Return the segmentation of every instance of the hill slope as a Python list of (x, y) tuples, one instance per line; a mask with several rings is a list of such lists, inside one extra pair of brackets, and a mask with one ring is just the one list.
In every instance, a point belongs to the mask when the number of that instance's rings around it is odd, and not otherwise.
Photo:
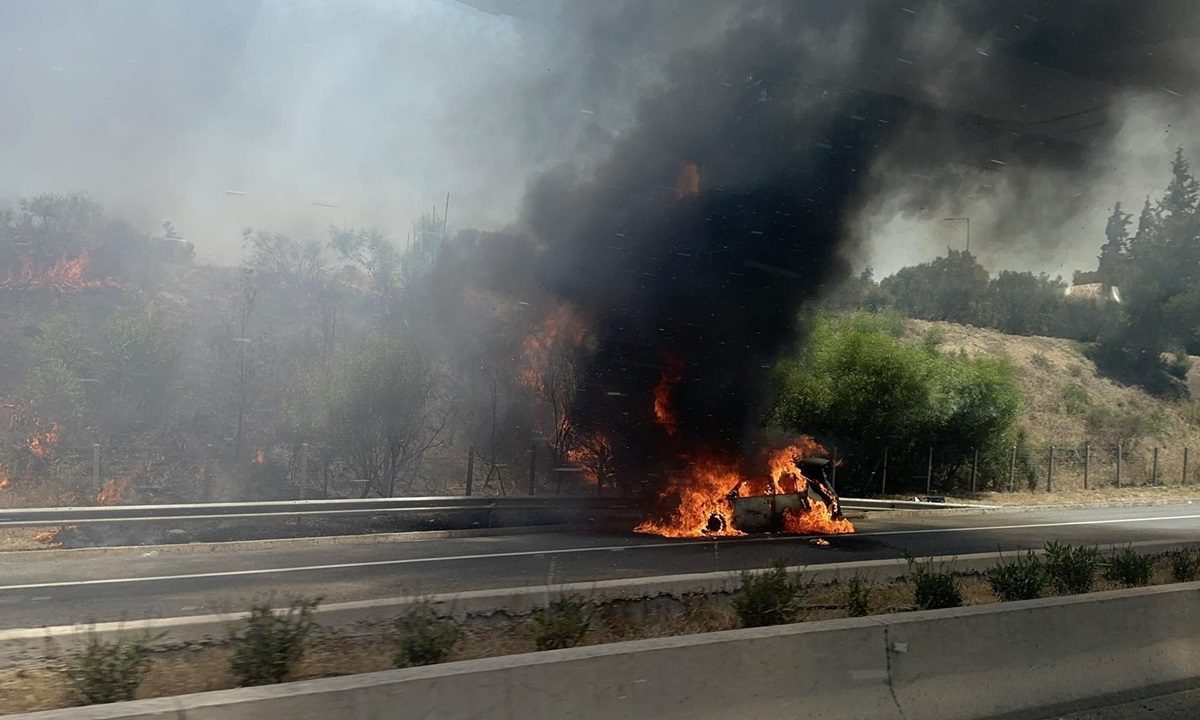
[[(1117, 469), (1117, 443), (1121, 443), (1121, 485), (1149, 485), (1156, 476), (1160, 485), (1178, 485), (1184, 482), (1184, 448), (1189, 449), (1186, 483), (1200, 483), (1200, 415), (1192, 402), (1176, 402), (1156, 398), (1137, 387), (1123, 385), (1098, 374), (1095, 365), (1074, 341), (1057, 338), (1006, 335), (998, 331), (944, 322), (908, 320), (904, 339), (911, 342), (936, 342), (940, 351), (1005, 358), (1012, 364), (1027, 401), (1020, 424), (1028, 444), (1019, 453), (1015, 477), (1018, 488), (1032, 477), (1038, 489), (1044, 489), (1051, 445), (1054, 449), (1054, 486), (1058, 490), (1082, 489), (1086, 443), (1090, 443), (1089, 488), (1115, 484)], [(1188, 385), (1196, 392), (1200, 371), (1194, 369)], [(1005, 486), (1008, 477), (986, 479)], [(1158, 448), (1157, 474), (1154, 467), (1154, 447)]]

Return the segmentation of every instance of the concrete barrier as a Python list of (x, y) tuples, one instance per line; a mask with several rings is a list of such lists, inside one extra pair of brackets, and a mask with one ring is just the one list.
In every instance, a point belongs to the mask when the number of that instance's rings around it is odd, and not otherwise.
[[(344, 635), (376, 633), (404, 611), (406, 607), (418, 600), (430, 601), (440, 614), (460, 618), (496, 615), (523, 616), (563, 594), (578, 594), (599, 602), (619, 600), (680, 599), (690, 595), (732, 593), (740, 583), (740, 572), (713, 572), (564, 584), (547, 586), (479, 590), (423, 596), (397, 597), (324, 604), (315, 613), (323, 630)], [(243, 612), (75, 625), (0, 630), (0, 666), (37, 663), (57, 659), (83, 646), (93, 632), (106, 640), (145, 632), (163, 636), (157, 645), (173, 648), (222, 642), (247, 614)], [(905, 575), (907, 564), (901, 558), (789, 567), (790, 571), (803, 573), (805, 578), (822, 584), (855, 575), (883, 582)], [(924, 558), (945, 569), (959, 573), (983, 572), (997, 563), (998, 555), (991, 552), (967, 555)], [(1131, 546), (1146, 552), (1198, 545), (1171, 541), (1141, 541)]]
[(966, 720), (1037, 708), (1191, 679), (1200, 674), (1200, 582), (956, 609), (828, 621), (594, 646), (286, 684), (13, 716), (13, 720), (143, 720), (185, 717), (189, 720), (257, 720), (261, 718), (373, 720), (387, 718), (486, 718), (499, 720), (653, 718), (668, 720), (777, 720), (781, 718)]

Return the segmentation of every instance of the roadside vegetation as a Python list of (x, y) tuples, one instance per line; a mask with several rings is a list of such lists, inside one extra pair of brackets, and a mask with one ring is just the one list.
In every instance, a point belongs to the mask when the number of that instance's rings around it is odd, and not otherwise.
[(224, 644), (167, 650), (157, 645), (161, 637), (133, 636), (109, 642), (94, 638), (57, 666), (18, 666), (0, 670), (0, 714), (269, 683), (614, 642), (838, 618), (975, 605), (1192, 580), (1200, 570), (1200, 553), (1190, 548), (1156, 554), (1140, 553), (1132, 547), (1117, 547), (1103, 555), (1094, 547), (1051, 542), (1040, 552), (998, 557), (991, 567), (979, 572), (956, 571), (951, 563), (910, 560), (905, 571), (892, 577), (860, 574), (818, 583), (783, 565), (741, 575), (739, 586), (731, 593), (608, 601), (566, 593), (524, 617), (469, 616), (461, 620), (442, 615), (428, 601), (417, 601), (392, 621), (346, 633), (320, 629), (317, 600), (297, 600), (281, 611), (260, 603)]

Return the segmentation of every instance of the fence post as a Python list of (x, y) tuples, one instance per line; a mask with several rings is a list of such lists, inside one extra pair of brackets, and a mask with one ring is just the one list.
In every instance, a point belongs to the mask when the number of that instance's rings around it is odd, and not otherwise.
[(1121, 488), (1122, 455), (1122, 443), (1119, 439), (1117, 446), (1116, 480), (1116, 487)]
[(933, 456), (933, 448), (932, 444), (929, 448), (928, 456), (927, 473), (926, 493), (927, 495), (931, 493), (932, 474)]
[(1153, 448), (1152, 467), (1152, 486), (1157, 486), (1157, 474), (1158, 460), (1159, 448), (1157, 445)]
[(977, 472), (978, 458), (978, 449), (976, 448), (973, 455), (973, 459), (970, 482), (970, 491), (975, 494), (976, 491)]
[(1055, 446), (1050, 446), (1049, 451), (1047, 477), (1047, 483), (1046, 488), (1048, 493), (1053, 491), (1053, 477)]
[(529, 482), (529, 487), (528, 494), (531, 496), (535, 495), (536, 460), (537, 450), (537, 446), (536, 442), (532, 442), (530, 449)]
[(93, 443), (92, 464), (93, 465), (92, 472), (94, 487), (99, 488), (101, 484), (100, 479), (100, 444), (96, 442)]
[(884, 450), (882, 471), (881, 488), (881, 495), (886, 495), (887, 468), (888, 464), (888, 449), (886, 446)]
[(1088, 490), (1088, 485), (1090, 466), (1090, 442), (1085, 443), (1085, 462), (1083, 478), (1083, 489)]
[(1185, 446), (1184, 450), (1183, 459), (1183, 465), (1181, 482), (1185, 484), (1187, 483), (1187, 478), (1189, 455), (1189, 449)]
[(307, 477), (308, 443), (302, 443), (301, 448), (299, 487), (299, 497), (301, 500), (305, 499)]
[(1009, 487), (1009, 492), (1015, 492), (1015, 468), (1017, 453), (1017, 445), (1012, 446), (1012, 452), (1010, 462)]
[(838, 454), (836, 445), (833, 447), (830, 479), (830, 488), (836, 493), (837, 456)]
[(469, 496), (472, 494), (473, 484), (473, 464), (475, 452), (473, 444), (469, 448), (469, 452), (465, 485), (465, 495)]

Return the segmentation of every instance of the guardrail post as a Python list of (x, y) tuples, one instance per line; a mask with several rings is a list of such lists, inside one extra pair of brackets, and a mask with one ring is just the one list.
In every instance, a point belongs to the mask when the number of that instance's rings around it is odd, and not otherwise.
[(1050, 446), (1049, 450), (1048, 459), (1047, 484), (1046, 488), (1048, 493), (1053, 491), (1053, 477), (1055, 446)]
[(536, 442), (531, 443), (530, 452), (529, 479), (529, 487), (528, 494), (531, 496), (535, 495), (536, 460), (537, 448)]
[(1085, 443), (1085, 461), (1083, 477), (1083, 489), (1087, 490), (1088, 486), (1090, 466), (1090, 442)]
[(1152, 486), (1157, 486), (1158, 482), (1157, 475), (1159, 448), (1157, 445), (1153, 448), (1152, 465)]
[(473, 479), (473, 463), (475, 454), (473, 445), (469, 446), (469, 451), (465, 484), (465, 495), (469, 497), (472, 493)]

